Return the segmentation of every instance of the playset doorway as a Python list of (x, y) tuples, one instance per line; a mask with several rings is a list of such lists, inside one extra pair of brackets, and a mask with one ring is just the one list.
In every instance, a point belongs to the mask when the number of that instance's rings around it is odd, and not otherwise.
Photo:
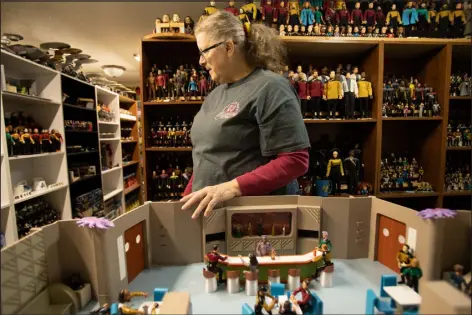
[(144, 226), (144, 222), (140, 222), (129, 229), (125, 231), (124, 237), (125, 239), (125, 243), (126, 261), (128, 281), (129, 283), (135, 279), (144, 269), (145, 263), (145, 245)]
[(382, 215), (379, 215), (378, 219), (377, 240), (377, 260), (389, 268), (398, 273), (400, 272), (396, 259), (396, 255), (406, 241), (406, 225), (403, 223)]

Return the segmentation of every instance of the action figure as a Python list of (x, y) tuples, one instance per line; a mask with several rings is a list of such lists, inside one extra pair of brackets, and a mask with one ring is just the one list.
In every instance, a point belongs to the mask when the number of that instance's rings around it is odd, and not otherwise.
[(334, 25), (336, 22), (336, 11), (334, 8), (334, 2), (332, 1), (329, 2), (329, 6), (325, 11), (325, 20), (327, 25)]
[(310, 4), (308, 1), (305, 1), (303, 8), (301, 11), (300, 19), (302, 24), (303, 25), (307, 27), (310, 25), (313, 25), (315, 18), (314, 13)]
[(313, 14), (314, 12), (314, 18), (315, 24), (325, 24), (325, 20), (324, 22), (322, 11), (321, 13), (320, 8), (321, 7), (317, 6), (316, 5)]
[(12, 134), (10, 133), (10, 129), (8, 126), (6, 129), (6, 134), (7, 148), (8, 156), (13, 156), (14, 154), (14, 147), (16, 144), (13, 138), (12, 139)]
[(218, 274), (218, 284), (224, 283), (223, 274), (223, 270), (218, 265), (219, 261), (224, 261), (228, 258), (226, 256), (222, 256), (218, 251), (218, 245), (213, 245), (213, 250), (208, 253), (207, 252), (207, 257), (208, 261), (207, 270), (214, 273), (214, 274)]
[(144, 314), (144, 312), (127, 306), (128, 303), (130, 303), (132, 298), (135, 297), (139, 296), (143, 296), (147, 299), (148, 294), (144, 292), (131, 292), (127, 289), (122, 289), (119, 294), (118, 301), (119, 301), (118, 308), (122, 315), (123, 314)]
[[(258, 291), (256, 298), (255, 310), (255, 314), (258, 315), (263, 314), (261, 309), (263, 309), (268, 313), (266, 314), (272, 315), (272, 310), (278, 300), (277, 297), (272, 296), (271, 294), (267, 293), (267, 289), (265, 287), (261, 287)], [(271, 303), (268, 304), (266, 300), (267, 298), (272, 299)]]
[(215, 6), (215, 1), (210, 1), (209, 6), (205, 7), (204, 11), (205, 11), (208, 16), (213, 14), (217, 12), (218, 10)]
[(434, 2), (432, 2), (429, 8), (428, 14), (429, 22), (429, 28), (428, 32), (427, 37), (436, 37), (436, 32), (437, 28), (436, 17), (437, 16), (436, 5)]
[(275, 22), (274, 20), (275, 12), (276, 8), (272, 5), (272, 1), (271, 0), (267, 0), (261, 11), (262, 19), (263, 20), (265, 25), (269, 27), (271, 27), (273, 22)]
[(368, 116), (368, 111), (369, 99), (373, 99), (372, 90), (372, 86), (371, 82), (367, 81), (365, 72), (362, 72), (360, 81), (357, 82), (358, 86), (358, 95), (360, 107), (361, 115), (362, 118), (367, 118)]
[(426, 2), (422, 2), (420, 7), (417, 11), (418, 20), (418, 24), (417, 35), (420, 37), (428, 37), (430, 18), (429, 13), (426, 7)]
[(195, 24), (193, 20), (190, 16), (186, 16), (184, 20), (185, 33), (188, 34), (193, 35), (194, 33), (194, 26)]
[(363, 19), (363, 23), (366, 24), (367, 27), (374, 27), (375, 25), (375, 16), (376, 12), (374, 10), (374, 4), (372, 1), (370, 4), (369, 2), (368, 8), (364, 13)]
[(240, 15), (239, 14), (239, 13), (238, 9), (234, 7), (234, 1), (229, 1), (229, 5), (224, 10), (231, 13), (236, 16)]
[(307, 104), (308, 100), (307, 89), (307, 81), (306, 74), (302, 72), (301, 71), (298, 75), (299, 80), (296, 84), (298, 96), (300, 100), (301, 105), (301, 109), (302, 115), (307, 116)]
[(347, 177), (348, 175), (349, 180), (348, 185), (350, 194), (354, 195), (355, 193), (355, 189), (357, 188), (359, 180), (360, 164), (359, 159), (357, 159), (354, 155), (354, 151), (350, 149), (349, 153), (349, 157), (347, 157), (344, 161), (344, 167)]
[(454, 272), (451, 274), (450, 279), (451, 281), (458, 290), (463, 291), (467, 284), (464, 278), (464, 267), (461, 265), (458, 264), (454, 265)]
[(262, 235), (262, 239), (256, 244), (256, 249), (255, 247), (256, 254), (258, 257), (267, 256), (270, 254), (272, 247), (271, 243), (268, 240), (266, 235)]
[(336, 107), (339, 100), (343, 98), (343, 92), (342, 85), (340, 81), (336, 80), (334, 71), (330, 71), (329, 80), (324, 86), (324, 94), (323, 99), (327, 101), (329, 110), (329, 114), (330, 118), (335, 118), (336, 114)]
[(416, 25), (418, 21), (418, 15), (415, 7), (414, 7), (412, 1), (408, 2), (408, 3), (406, 8), (404, 8), (402, 16), (402, 23), (406, 32), (406, 36), (409, 37), (414, 36), (413, 32)]
[(318, 249), (322, 247), (322, 245), (326, 244), (328, 251), (331, 251), (332, 249), (332, 244), (330, 240), (329, 241), (329, 236), (327, 231), (322, 231), (322, 238), (319, 243), (319, 246), (315, 249)]
[(447, 4), (444, 4), (440, 10), (436, 17), (436, 23), (438, 26), (438, 37), (441, 38), (447, 38), (448, 34), (448, 30), (451, 19), (452, 20), (450, 11)]
[(408, 283), (407, 284), (408, 286), (418, 293), (419, 292), (418, 288), (419, 280), (422, 276), (422, 271), (419, 265), (419, 261), (415, 258), (412, 258), (410, 264), (406, 269), (405, 271), (405, 275), (407, 278)]
[(382, 6), (378, 6), (377, 8), (377, 12), (376, 10), (374, 20), (375, 21), (376, 29), (377, 30), (381, 29), (386, 25), (386, 21), (385, 16), (381, 7)]
[(363, 20), (363, 16), (362, 11), (360, 8), (360, 4), (358, 1), (355, 5), (355, 7), (352, 11), (350, 16), (351, 18), (351, 24), (355, 27), (360, 27), (362, 24)]
[(249, 267), (249, 271), (244, 271), (245, 273), (250, 272), (257, 272), (258, 265), (259, 263), (255, 254), (253, 253), (249, 253), (248, 258), (249, 258), (249, 262), (244, 261), (244, 260), (241, 255), (238, 255), (238, 256), (241, 260), (242, 263), (247, 267)]
[(397, 28), (399, 24), (402, 24), (402, 19), (401, 21), (400, 13), (396, 10), (396, 6), (397, 5), (393, 4), (391, 9), (392, 10), (387, 13), (386, 21), (386, 25), (390, 26), (392, 28), (396, 31)]
[[(279, 5), (280, 6), (276, 8), (275, 12), (274, 21), (275, 19), (277, 23), (277, 27), (280, 29), (283, 24), (285, 29), (285, 24), (288, 24), (288, 20), (287, 9), (285, 6), (285, 2), (283, 1), (281, 1)], [(280, 35), (283, 36), (285, 35)]]
[(340, 26), (342, 26), (347, 27), (350, 22), (351, 18), (350, 14), (346, 7), (346, 3), (345, 5), (343, 2), (342, 9), (337, 11), (336, 16), (336, 23)]
[(409, 251), (410, 247), (406, 244), (404, 244), (401, 249), (397, 254), (396, 258), (397, 260), (398, 266), (400, 269), (401, 277), (401, 281), (397, 283), (401, 284), (405, 284), (405, 273), (406, 269), (409, 265), (411, 260), (413, 257)]
[(310, 76), (308, 84), (308, 92), (309, 106), (308, 111), (313, 113), (314, 118), (318, 118), (321, 109), (320, 104), (323, 93), (323, 83), (318, 75), (318, 71), (314, 70), (312, 76)]
[(300, 24), (301, 23), (300, 18), (300, 13), (299, 2), (297, 1), (289, 1), (288, 18), (288, 24), (292, 26), (293, 27)]
[(452, 27), (452, 34), (453, 38), (462, 38), (464, 33), (464, 27), (466, 23), (465, 15), (463, 10), (462, 3), (458, 2), (456, 5), (456, 9), (452, 12), (451, 12), (450, 16)]
[[(290, 297), (290, 301), (295, 304), (298, 304), (304, 313), (308, 311), (311, 308), (312, 304), (312, 298), (309, 288), (308, 290), (309, 283), (309, 279), (304, 279), (300, 287), (293, 291)], [(296, 297), (297, 293), (301, 293), (302, 299), (297, 301)]]
[(345, 79), (342, 84), (343, 84), (343, 89), (345, 104), (345, 119), (355, 119), (354, 114), (355, 100), (358, 96), (358, 87), (356, 81), (350, 72), (346, 72)]
[(340, 186), (340, 181), (344, 175), (343, 165), (342, 164), (342, 160), (338, 157), (338, 153), (339, 154), (337, 150), (333, 150), (332, 153), (332, 157), (329, 161), (327, 166), (327, 170), (326, 177), (330, 179), (331, 180), (332, 190), (332, 194), (334, 195), (338, 195)]
[(246, 0), (244, 5), (241, 7), (240, 12), (242, 11), (247, 17), (250, 24), (252, 21), (256, 21), (258, 11), (256, 5), (250, 0)]
[[(40, 154), (41, 152), (41, 134), (40, 136), (39, 131), (36, 127), (33, 131), (33, 133), (31, 136), (32, 140), (34, 144), (32, 152), (32, 154)], [(9, 143), (9, 141), (8, 139), (9, 133), (7, 133), (7, 143)], [(60, 152), (60, 147), (59, 150)], [(11, 136), (10, 137), (11, 139)]]

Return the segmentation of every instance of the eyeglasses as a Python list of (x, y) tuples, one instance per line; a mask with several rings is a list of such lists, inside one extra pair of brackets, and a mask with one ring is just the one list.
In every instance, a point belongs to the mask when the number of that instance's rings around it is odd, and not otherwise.
[(205, 57), (205, 54), (212, 50), (212, 49), (216, 48), (224, 43), (225, 42), (220, 42), (218, 43), (213, 45), (205, 49), (201, 50), (200, 51), (200, 55), (201, 57)]

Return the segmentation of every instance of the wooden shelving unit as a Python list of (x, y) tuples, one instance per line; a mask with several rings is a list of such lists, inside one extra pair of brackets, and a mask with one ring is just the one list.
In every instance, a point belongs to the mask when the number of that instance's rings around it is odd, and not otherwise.
[[(454, 55), (457, 60), (464, 58), (470, 62), (470, 41), (459, 39), (448, 40), (436, 39), (339, 38), (301, 37), (282, 37), (288, 49), (292, 70), (300, 63), (306, 70), (311, 63), (316, 69), (327, 65), (334, 68), (340, 63), (358, 65), (360, 70), (366, 72), (368, 80), (372, 82), (374, 99), (371, 104), (372, 119), (356, 120), (317, 120), (305, 119), (305, 124), (313, 144), (323, 135), (328, 135), (330, 139), (341, 139), (351, 145), (359, 143), (363, 149), (364, 180), (373, 185), (374, 195), (380, 198), (386, 198), (395, 203), (407, 205), (417, 209), (443, 206), (445, 198), (455, 198), (456, 195), (444, 192), (444, 177), (446, 158), (446, 131), (450, 101), (464, 103), (471, 98), (449, 97), (451, 66)], [(383, 77), (389, 74), (417, 77), (422, 83), (434, 88), (443, 111), (440, 117), (394, 117), (381, 117)], [(406, 150), (415, 157), (425, 170), (425, 178), (433, 187), (434, 191), (429, 193), (380, 193), (380, 163), (383, 152)], [(154, 63), (167, 64), (175, 67), (181, 64), (197, 64), (198, 52), (194, 38), (188, 37), (172, 40), (154, 35), (145, 36), (142, 40), (141, 99), (147, 100), (147, 91), (144, 85), (146, 77)], [(144, 102), (143, 138), (146, 143), (151, 122), (168, 113), (180, 116), (198, 111), (200, 102)], [(166, 152), (189, 152), (192, 148), (167, 148), (146, 146), (146, 158), (155, 159), (156, 155)], [(145, 181), (149, 179), (153, 170), (146, 164), (146, 172)], [(459, 195), (470, 196), (465, 192)], [(146, 201), (151, 197), (147, 194)]]
[[(120, 108), (128, 112), (120, 114), (121, 128), (125, 128), (130, 131), (121, 130), (121, 145), (123, 153), (123, 177), (129, 176), (131, 174), (135, 174), (136, 178), (138, 184), (124, 190), (125, 205), (125, 209), (129, 209), (130, 199), (129, 193), (138, 194), (139, 205), (143, 203), (143, 195), (140, 190), (141, 176), (141, 154), (139, 144), (139, 135), (138, 131), (139, 127), (138, 104), (136, 100), (120, 95), (119, 100), (119, 104)], [(136, 196), (133, 196), (133, 201)]]
[[(4, 233), (7, 245), (17, 240), (19, 236), (16, 219), (16, 213), (21, 209), (25, 201), (40, 197), (48, 202), (58, 213), (58, 218), (68, 219), (72, 217), (67, 169), (66, 146), (63, 142), (60, 151), (56, 152), (31, 155), (24, 155), (10, 156), (7, 147), (5, 133), (5, 117), (21, 111), (24, 117), (30, 116), (37, 125), (50, 130), (54, 129), (64, 136), (64, 124), (61, 87), (61, 76), (58, 72), (2, 50), (1, 55), (1, 63), (4, 71), (2, 75), (6, 81), (11, 80), (19, 80), (23, 82), (29, 82), (31, 95), (18, 94), (6, 91), (6, 87), (2, 86), (1, 99), (1, 125), (2, 129), (1, 162), (1, 207), (2, 217), (1, 232)], [(26, 180), (28, 185), (33, 188), (33, 179), (40, 177), (45, 181), (48, 188), (32, 192), (22, 197), (15, 198), (14, 190), (20, 181)]]

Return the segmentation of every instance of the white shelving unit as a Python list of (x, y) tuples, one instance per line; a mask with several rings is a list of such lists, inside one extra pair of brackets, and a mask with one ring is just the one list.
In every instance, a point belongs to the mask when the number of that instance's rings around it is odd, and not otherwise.
[[(54, 208), (59, 212), (62, 219), (71, 219), (71, 208), (66, 153), (65, 155), (64, 124), (62, 102), (61, 79), (60, 73), (51, 69), (2, 50), (1, 52), (2, 72), (2, 83), (17, 80), (27, 82), (30, 87), (29, 91), (31, 95), (25, 95), (9, 91), (3, 85), (1, 95), (2, 107), (1, 111), (2, 141), (1, 173), (2, 227), (8, 245), (19, 238), (16, 223), (16, 208), (21, 206), (24, 201), (30, 200), (41, 196)], [(22, 111), (24, 116), (31, 116), (37, 125), (50, 130), (54, 129), (62, 135), (63, 141), (60, 152), (45, 153), (32, 155), (9, 156), (7, 148), (5, 133), (5, 116)], [(20, 199), (15, 197), (15, 188), (20, 181), (26, 180), (28, 185), (33, 186), (33, 178), (42, 177), (48, 186), (45, 190), (34, 191), (30, 194)]]
[[(112, 168), (106, 170), (102, 170), (101, 174), (102, 178), (102, 188), (105, 202), (114, 197), (121, 201), (121, 210), (123, 213), (124, 206), (123, 183), (122, 156), (122, 150), (120, 140), (120, 122), (119, 99), (119, 95), (113, 92), (107, 90), (100, 87), (96, 86), (96, 99), (98, 103), (108, 105), (112, 113), (114, 113), (114, 119), (111, 121), (101, 121), (97, 115), (100, 146), (100, 158), (109, 153), (102, 151), (102, 145), (106, 144), (110, 146), (112, 153)], [(113, 133), (113, 137), (107, 138), (100, 138), (101, 133)]]

